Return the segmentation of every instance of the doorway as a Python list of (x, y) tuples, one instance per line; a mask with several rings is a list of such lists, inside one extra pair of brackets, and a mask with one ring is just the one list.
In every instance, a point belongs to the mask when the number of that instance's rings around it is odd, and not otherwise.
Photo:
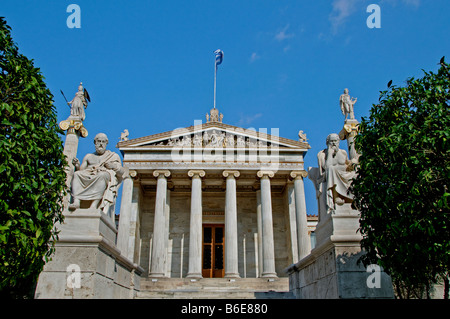
[(202, 260), (202, 274), (203, 278), (224, 278), (224, 224), (204, 224), (203, 227)]

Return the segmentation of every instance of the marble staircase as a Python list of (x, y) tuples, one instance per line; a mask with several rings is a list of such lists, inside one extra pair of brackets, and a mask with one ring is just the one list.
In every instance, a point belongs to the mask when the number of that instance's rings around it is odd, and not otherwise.
[(156, 279), (146, 278), (142, 278), (140, 286), (140, 290), (137, 294), (136, 299), (290, 299), (295, 298), (293, 294), (289, 292), (289, 285), (288, 278), (277, 278), (273, 279), (261, 278), (238, 278), (234, 279), (222, 278), (206, 278), (194, 280), (187, 278), (160, 278)]

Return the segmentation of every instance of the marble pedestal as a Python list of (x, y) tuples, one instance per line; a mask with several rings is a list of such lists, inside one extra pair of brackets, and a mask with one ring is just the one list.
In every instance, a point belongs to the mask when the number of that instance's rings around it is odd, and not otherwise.
[(53, 298), (74, 298), (78, 299), (93, 298), (133, 298), (139, 289), (140, 275), (144, 270), (123, 256), (116, 246), (117, 231), (114, 222), (100, 210), (96, 209), (79, 209), (73, 212), (65, 211), (65, 222), (55, 227), (60, 230), (59, 239), (55, 244), (55, 251), (51, 258), (40, 275), (34, 297), (46, 299)]
[[(324, 217), (317, 226), (316, 231), (317, 244), (310, 254), (295, 264), (291, 265), (288, 269), (290, 290), (299, 299), (325, 299), (374, 298), (394, 298), (391, 278), (380, 269), (375, 273), (365, 268), (362, 263), (357, 262), (363, 253), (360, 246), (361, 235), (356, 231), (359, 227), (359, 212), (347, 207)], [(372, 277), (377, 284), (373, 286)]]

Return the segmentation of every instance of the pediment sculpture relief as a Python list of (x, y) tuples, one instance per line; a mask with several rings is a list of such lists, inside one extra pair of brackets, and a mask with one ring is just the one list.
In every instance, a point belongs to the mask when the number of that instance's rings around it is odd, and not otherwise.
[(199, 132), (178, 137), (174, 137), (167, 140), (150, 144), (150, 146), (164, 146), (187, 147), (204, 147), (223, 148), (232, 147), (230, 148), (239, 147), (257, 148), (268, 147), (277, 147), (280, 145), (256, 138), (231, 133), (217, 129), (213, 129), (202, 132)]

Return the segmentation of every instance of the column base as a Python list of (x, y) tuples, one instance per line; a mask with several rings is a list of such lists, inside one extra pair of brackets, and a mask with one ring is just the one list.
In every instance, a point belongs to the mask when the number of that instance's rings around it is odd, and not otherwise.
[(278, 278), (277, 274), (275, 273), (262, 273), (261, 277), (264, 278)]
[(202, 279), (203, 277), (201, 273), (190, 273), (188, 274), (187, 274), (186, 278), (191, 279)]
[(224, 278), (241, 278), (239, 274), (237, 273), (228, 273), (230, 274), (225, 274)]
[(163, 273), (150, 273), (148, 277), (151, 278), (169, 278)]

